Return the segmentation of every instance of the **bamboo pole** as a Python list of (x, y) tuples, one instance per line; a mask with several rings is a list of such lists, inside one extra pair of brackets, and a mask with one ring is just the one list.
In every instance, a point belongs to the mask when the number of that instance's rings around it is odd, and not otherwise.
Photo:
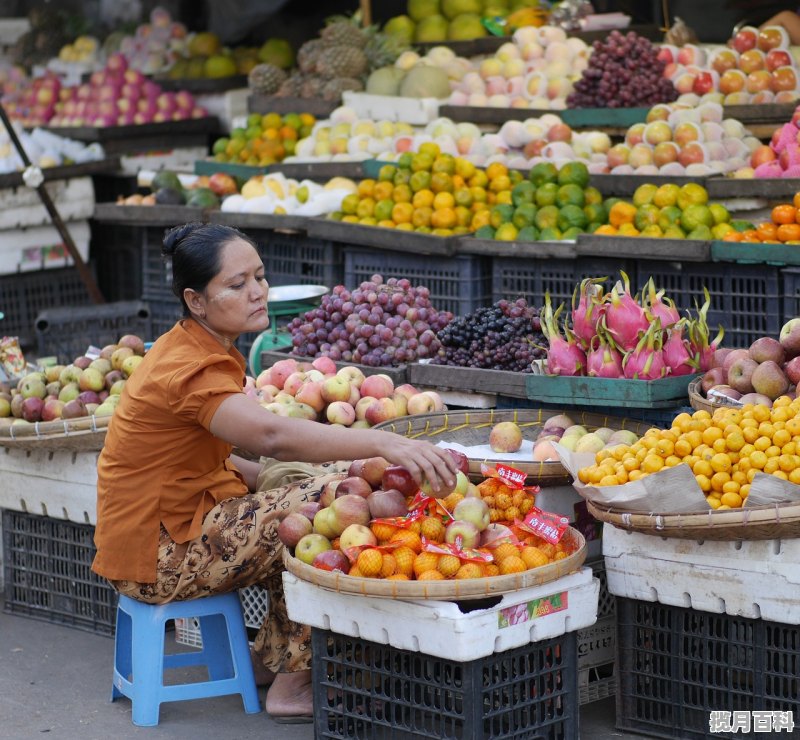
[(360, 0), (360, 9), (362, 21), (362, 24), (365, 28), (370, 26), (372, 24), (371, 9), (371, 0)]
[[(53, 223), (63, 240), (65, 245), (92, 300), (96, 304), (103, 304), (105, 300), (91, 272), (79, 253), (70, 233), (62, 219), (45, 186), (44, 179), (35, 188)], [(7, 130), (10, 138), (26, 169), (32, 165), (10, 121), (4, 108), (0, 102), (0, 119)]]

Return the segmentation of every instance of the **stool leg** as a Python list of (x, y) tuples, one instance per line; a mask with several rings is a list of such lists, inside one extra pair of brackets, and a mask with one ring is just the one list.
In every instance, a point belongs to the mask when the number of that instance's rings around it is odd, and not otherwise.
[(133, 683), (132, 700), (132, 722), (140, 726), (154, 726), (158, 724), (163, 682), (164, 630), (164, 620), (159, 607), (154, 607), (147, 615), (140, 614), (133, 624), (133, 643), (136, 647), (132, 660)]
[(200, 628), (203, 645), (203, 655), (208, 671), (209, 679), (213, 681), (234, 677), (234, 668), (225, 617), (223, 614), (215, 614), (199, 617)]
[(248, 638), (243, 616), (232, 618), (228, 615), (227, 623), (228, 631), (228, 638), (231, 654), (239, 681), (244, 708), (246, 713), (259, 713), (262, 709), (258, 695), (251, 658)]
[(129, 614), (118, 608), (116, 618), (114, 664), (114, 672), (111, 697), (112, 702), (124, 695), (119, 689), (114, 682), (118, 673), (124, 680), (129, 680), (132, 672), (132, 621)]

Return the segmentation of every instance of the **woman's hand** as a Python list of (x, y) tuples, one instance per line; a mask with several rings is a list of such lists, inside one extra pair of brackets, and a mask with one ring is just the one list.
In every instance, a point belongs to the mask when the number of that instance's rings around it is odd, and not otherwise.
[(458, 467), (452, 455), (444, 449), (427, 442), (419, 440), (414, 440), (390, 433), (381, 431), (374, 434), (385, 435), (389, 438), (380, 440), (386, 449), (379, 454), (393, 464), (400, 465), (407, 469), (418, 484), (427, 481), (436, 492), (442, 489), (452, 489), (455, 485)]

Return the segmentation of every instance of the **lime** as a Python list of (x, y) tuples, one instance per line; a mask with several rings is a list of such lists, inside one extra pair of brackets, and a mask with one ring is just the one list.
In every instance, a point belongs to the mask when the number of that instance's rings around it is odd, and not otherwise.
[(488, 239), (493, 240), (495, 233), (495, 229), (488, 225), (486, 225), (479, 228), (475, 233), (475, 237), (479, 239)]
[(258, 113), (252, 113), (247, 116), (246, 122), (248, 127), (255, 126), (261, 127), (261, 122), (262, 116)]
[(375, 206), (374, 213), (375, 218), (379, 221), (387, 220), (391, 220), (392, 216), (392, 210), (395, 204), (393, 200), (389, 199), (385, 199), (377, 202)]
[(548, 162), (542, 162), (535, 165), (529, 172), (529, 179), (531, 183), (538, 187), (547, 183), (555, 183), (558, 178), (558, 171), (552, 163)]
[(713, 235), (710, 228), (706, 225), (699, 225), (689, 232), (686, 237), (687, 239), (708, 241), (713, 239)]
[(518, 229), (511, 223), (505, 223), (495, 230), (494, 240), (507, 241), (515, 241), (518, 234)]
[(524, 181), (515, 185), (512, 189), (512, 201), (515, 206), (517, 206), (523, 203), (533, 203), (536, 191), (536, 187), (529, 181)]
[(540, 207), (543, 206), (554, 205), (557, 199), (558, 187), (555, 183), (547, 183), (537, 188), (535, 198), (536, 205)]
[(526, 226), (519, 230), (517, 237), (517, 241), (522, 242), (533, 242), (537, 241), (539, 236), (538, 232), (536, 228), (532, 226)]
[(602, 204), (603, 200), (602, 195), (598, 189), (592, 186), (585, 188), (584, 193), (584, 199), (586, 205)]
[(545, 227), (540, 231), (539, 240), (542, 241), (557, 241), (561, 239), (562, 235), (559, 229), (555, 227)]
[(381, 167), (379, 171), (378, 178), (379, 181), (385, 181), (392, 182), (397, 171), (397, 169), (394, 165), (386, 164)]
[(592, 234), (599, 228), (605, 224), (595, 221), (588, 224), (585, 229), (585, 233)]
[(536, 206), (531, 203), (524, 203), (516, 208), (512, 217), (512, 223), (519, 229), (533, 225), (537, 210)]
[(399, 185), (408, 184), (412, 175), (412, 171), (407, 169), (397, 169), (394, 175), (393, 182), (394, 185)]
[(556, 199), (556, 204), (560, 207), (568, 205), (578, 206), (582, 208), (585, 204), (585, 197), (583, 189), (577, 185), (571, 184), (567, 184), (558, 188)]
[(670, 226), (679, 224), (681, 215), (680, 209), (675, 206), (668, 206), (661, 208), (658, 223), (659, 227), (664, 231)]
[(511, 223), (514, 213), (514, 209), (512, 205), (505, 204), (493, 206), (490, 213), (490, 223), (493, 228), (498, 229), (502, 224)]
[(582, 188), (586, 188), (589, 183), (589, 172), (587, 166), (581, 162), (569, 162), (561, 167), (558, 171), (557, 181), (559, 185), (574, 184)]
[(407, 169), (411, 167), (412, 160), (414, 155), (409, 152), (405, 152), (401, 154), (397, 161), (397, 167), (403, 169)]
[(751, 230), (755, 230), (755, 226), (753, 223), (743, 220), (734, 220), (729, 223), (736, 232), (740, 233)]
[(426, 171), (418, 171), (411, 175), (409, 182), (412, 192), (418, 192), (422, 190), (430, 188), (431, 174)]
[(592, 203), (586, 205), (584, 208), (584, 212), (587, 218), (590, 223), (595, 222), (601, 224), (607, 222), (608, 215), (604, 206), (602, 203)]
[(642, 204), (637, 210), (634, 219), (634, 225), (641, 231), (649, 226), (657, 225), (661, 214), (659, 208), (652, 204)]

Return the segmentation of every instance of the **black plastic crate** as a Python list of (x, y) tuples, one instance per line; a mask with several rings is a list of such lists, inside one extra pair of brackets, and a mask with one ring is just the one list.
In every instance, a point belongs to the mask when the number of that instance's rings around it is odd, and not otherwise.
[(386, 280), (390, 278), (406, 278), (415, 286), (425, 286), (429, 289), (431, 305), (438, 310), (449, 310), (456, 316), (471, 313), (477, 308), (491, 304), (491, 276), (488, 258), (474, 255), (460, 255), (449, 257), (400, 253), (345, 247), (344, 284), (351, 289), (378, 273)]
[(786, 268), (781, 271), (783, 310), (782, 321), (785, 322), (793, 318), (800, 317), (800, 268)]
[(657, 737), (682, 739), (751, 737), (750, 733), (709, 732), (709, 720), (711, 711), (792, 711), (796, 722), (800, 714), (800, 626), (784, 624), (627, 599), (617, 599), (618, 657), (617, 728)]
[(110, 302), (138, 300), (142, 294), (142, 248), (138, 230), (128, 225), (111, 224), (94, 221), (92, 225), (92, 237), (90, 249), (91, 258), (95, 265), (98, 285), (105, 299)]
[(70, 626), (97, 633), (110, 635), (114, 633), (117, 599), (117, 593), (106, 580), (90, 571), (95, 552), (93, 541), (94, 526), (9, 510), (2, 510), (2, 518), (5, 589), (4, 611)]
[(141, 301), (125, 301), (90, 306), (49, 309), (38, 314), (35, 324), (39, 357), (55, 355), (61, 363), (67, 364), (80, 355), (91, 345), (101, 348), (106, 345), (115, 343), (123, 334), (136, 334), (146, 341), (150, 338), (152, 331), (149, 306)]
[(135, 227), (141, 230), (141, 273), (142, 297), (147, 300), (154, 298), (176, 300), (172, 291), (172, 266), (170, 260), (165, 260), (162, 256), (162, 247), (164, 234), (166, 229), (162, 227)]
[(639, 287), (652, 275), (657, 289), (665, 289), (667, 296), (674, 300), (679, 310), (689, 309), (704, 302), (703, 287), (708, 288), (711, 300), (708, 321), (714, 335), (717, 324), (725, 326), (725, 346), (746, 347), (762, 336), (777, 337), (782, 324), (783, 315), (780, 296), (779, 268), (769, 265), (718, 263), (708, 264), (648, 261), (640, 264), (637, 277)]
[(574, 632), (463, 663), (404, 650), (319, 629), (312, 629), (313, 677), (316, 739), (368, 740), (428, 738), (475, 740), (525, 739), (534, 740), (579, 738), (576, 636)]
[(91, 298), (76, 268), (51, 269), (0, 276), (0, 310), (6, 315), (0, 322), (0, 335), (17, 336), (23, 349), (36, 348), (35, 321), (40, 312), (46, 309), (61, 306), (77, 306), (91, 304)]
[(543, 306), (545, 294), (549, 293), (554, 308), (564, 301), (570, 307), (574, 290), (584, 277), (609, 277), (605, 287), (609, 289), (620, 276), (620, 270), (626, 271), (635, 286), (635, 270), (628, 260), (610, 259), (540, 259), (505, 257), (497, 257), (493, 259), (492, 272), (492, 301), (525, 297), (531, 305), (538, 307)]
[(330, 288), (342, 283), (344, 266), (342, 261), (341, 246), (331, 241), (298, 233), (256, 230), (247, 230), (247, 234), (256, 242), (265, 267), (266, 276), (270, 285), (323, 285)]

